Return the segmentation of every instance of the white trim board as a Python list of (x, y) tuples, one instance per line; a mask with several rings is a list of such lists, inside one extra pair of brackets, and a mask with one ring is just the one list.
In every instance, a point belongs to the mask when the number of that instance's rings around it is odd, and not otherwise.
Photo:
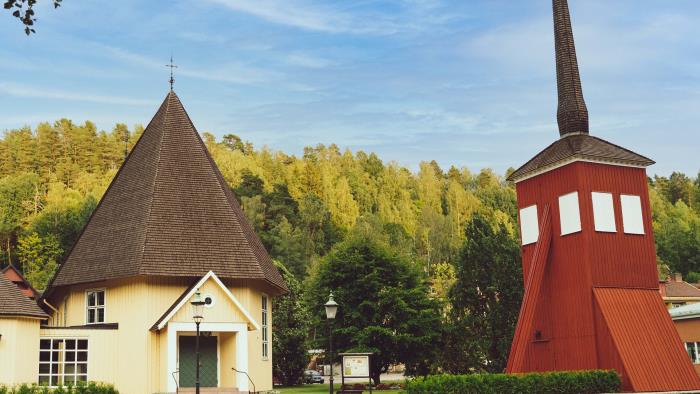
[[(248, 326), (244, 323), (210, 323), (202, 322), (200, 325), (200, 331), (209, 331), (213, 333), (228, 332), (235, 332), (236, 364), (236, 368), (241, 371), (249, 372), (248, 367)], [(178, 370), (177, 366), (178, 352), (178, 336), (179, 332), (196, 333), (196, 324), (193, 322), (173, 322), (168, 324), (167, 333), (167, 386), (168, 392), (176, 392), (176, 384), (172, 377), (174, 372)], [(249, 384), (247, 379), (242, 379), (236, 373), (236, 382), (239, 390), (244, 392), (249, 390)], [(218, 358), (219, 380), (218, 385), (221, 386), (220, 373), (233, 373), (233, 371), (221, 371), (221, 353)], [(218, 345), (220, 347), (220, 337)]]
[(513, 180), (515, 184), (534, 177), (567, 165), (576, 162), (583, 162), (616, 166), (636, 168), (647, 168), (643, 165), (638, 165), (610, 160), (609, 161), (603, 160), (588, 159), (577, 156), (558, 162), (552, 163), (552, 164), (526, 174)]
[[(184, 306), (195, 293), (200, 288), (205, 284), (207, 280), (212, 279), (222, 290), (234, 304), (243, 314), (253, 328), (248, 330), (260, 330), (260, 326), (256, 321), (231, 292), (220, 280), (213, 271), (210, 271), (202, 277), (180, 301), (159, 323), (157, 327), (157, 331), (163, 329), (177, 312)], [(207, 323), (202, 323), (203, 325)]]

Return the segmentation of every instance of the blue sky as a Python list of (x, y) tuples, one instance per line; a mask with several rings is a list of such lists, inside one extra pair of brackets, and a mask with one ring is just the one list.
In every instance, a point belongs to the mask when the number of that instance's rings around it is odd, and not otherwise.
[[(90, 119), (103, 129), (111, 129), (116, 122), (147, 124), (168, 90), (166, 65), (172, 52), (178, 65), (175, 88), (199, 131), (221, 135), (232, 132), (257, 145), (298, 155), (306, 145), (337, 143), (342, 148), (377, 152), (382, 158), (415, 168), (421, 160), (436, 160), (443, 166), (465, 166), (473, 170), (488, 166), (500, 172), (520, 165), (557, 138), (555, 78), (550, 0), (371, 0), (333, 1), (294, 0), (104, 1), (68, 0), (56, 11), (45, 0), (39, 4), (37, 34), (25, 38), (21, 25), (6, 13), (0, 15), (0, 130), (66, 117), (79, 122)], [(668, 174), (678, 169), (694, 176), (700, 168), (700, 3), (696, 0), (570, 0), (583, 86), (591, 120), (591, 133), (657, 160), (650, 173)]]

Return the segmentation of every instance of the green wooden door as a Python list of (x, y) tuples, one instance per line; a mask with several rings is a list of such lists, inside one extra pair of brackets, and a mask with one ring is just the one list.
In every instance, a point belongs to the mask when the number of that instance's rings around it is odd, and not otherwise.
[[(200, 336), (200, 387), (218, 387), (218, 381), (217, 376), (218, 372), (217, 345), (217, 337), (213, 336), (205, 337)], [(196, 365), (196, 353), (195, 351), (196, 337), (192, 336), (181, 336), (179, 339), (179, 383), (180, 387), (195, 387)]]

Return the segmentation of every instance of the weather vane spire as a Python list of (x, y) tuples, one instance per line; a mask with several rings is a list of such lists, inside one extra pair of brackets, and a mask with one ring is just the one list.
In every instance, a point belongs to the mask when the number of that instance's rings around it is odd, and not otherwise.
[(175, 68), (179, 67), (173, 63), (173, 59), (172, 54), (170, 58), (170, 63), (165, 66), (170, 68), (170, 78), (169, 80), (171, 92), (173, 89), (174, 81), (174, 77), (173, 73)]

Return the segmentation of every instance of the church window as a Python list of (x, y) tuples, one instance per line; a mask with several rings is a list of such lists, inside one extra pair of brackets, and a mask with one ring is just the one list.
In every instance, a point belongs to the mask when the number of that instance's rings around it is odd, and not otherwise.
[(644, 228), (641, 203), (641, 200), (639, 196), (631, 195), (620, 195), (621, 202), (623, 225), (624, 233), (629, 234), (644, 234)]
[(99, 324), (105, 322), (105, 289), (86, 290), (86, 324)]
[(531, 244), (537, 242), (539, 235), (539, 231), (537, 213), (537, 205), (532, 205), (532, 206), (524, 208), (520, 210), (520, 219), (521, 233), (522, 245), (526, 245)]
[(601, 232), (616, 232), (616, 227), (613, 202), (613, 197), (611, 193), (592, 192), (592, 199), (594, 222), (595, 230)]
[(88, 340), (77, 338), (42, 338), (40, 341), (40, 349), (38, 383), (44, 385), (53, 387), (61, 385), (74, 385), (79, 382), (86, 382), (88, 379), (87, 371), (88, 365)]
[(565, 235), (575, 233), (581, 231), (581, 225), (579, 205), (578, 192), (574, 192), (559, 197), (559, 211), (560, 217), (561, 235)]
[(262, 332), (262, 357), (267, 360), (269, 352), (268, 321), (268, 307), (269, 307), (268, 303), (269, 301), (267, 295), (262, 295), (262, 328), (261, 326)]

